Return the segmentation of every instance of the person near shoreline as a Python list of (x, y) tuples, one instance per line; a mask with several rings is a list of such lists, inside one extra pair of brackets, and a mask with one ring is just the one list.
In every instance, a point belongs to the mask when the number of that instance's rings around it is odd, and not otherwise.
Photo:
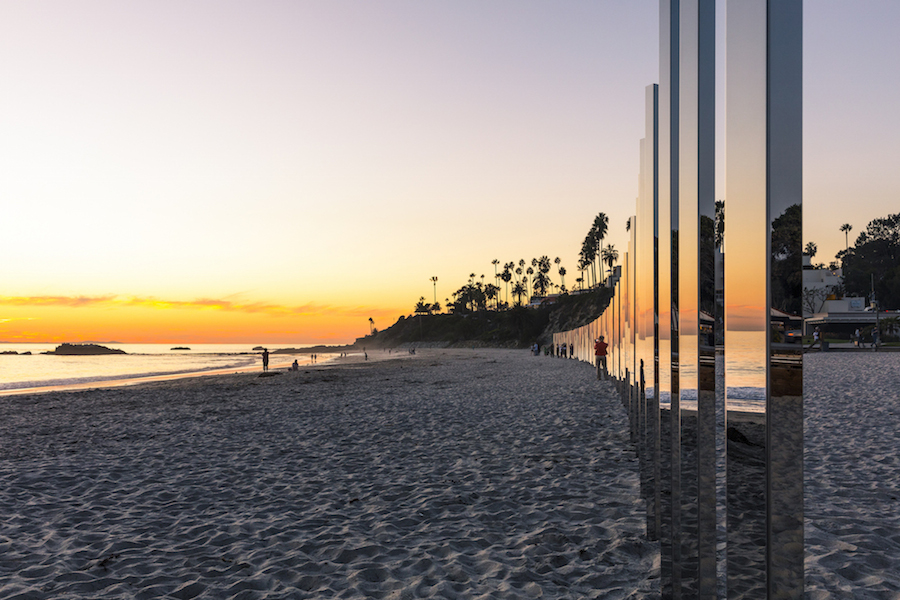
[(594, 347), (597, 366), (597, 379), (600, 380), (601, 378), (604, 380), (608, 379), (607, 368), (607, 349), (608, 345), (604, 340), (604, 336), (600, 336), (595, 342)]
[(268, 371), (269, 361), (269, 352), (268, 350), (264, 348), (263, 351), (262, 356), (263, 370), (264, 372)]

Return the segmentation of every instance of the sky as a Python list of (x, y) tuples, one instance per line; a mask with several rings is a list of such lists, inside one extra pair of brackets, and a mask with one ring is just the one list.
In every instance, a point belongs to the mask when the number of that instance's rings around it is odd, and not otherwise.
[[(492, 282), (492, 262), (560, 256), (572, 288), (581, 241), (598, 211), (609, 215), (609, 241), (624, 255), (627, 244), (625, 222), (635, 209), (646, 85), (658, 82), (658, 2), (645, 0), (543, 1), (516, 0), (231, 2), (0, 0), (0, 207), (0, 341), (106, 341), (175, 343), (344, 343), (390, 324), (435, 292), (441, 304), (474, 273)], [(804, 236), (820, 248), (815, 260), (827, 262), (844, 246), (843, 222), (853, 225), (850, 243), (871, 219), (900, 211), (900, 120), (897, 116), (900, 2), (807, 0), (804, 19)], [(717, 197), (724, 198), (724, 177), (719, 177)]]

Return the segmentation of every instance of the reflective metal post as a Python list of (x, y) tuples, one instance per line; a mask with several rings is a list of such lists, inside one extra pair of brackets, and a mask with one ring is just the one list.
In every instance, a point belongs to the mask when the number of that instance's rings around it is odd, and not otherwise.
[(714, 282), (713, 240), (709, 238), (709, 214), (715, 210), (715, 0), (679, 0), (679, 101), (677, 201), (673, 198), (673, 260), (678, 266), (673, 272), (673, 430), (673, 455), (681, 460), (673, 460), (673, 468), (680, 472), (673, 477), (673, 493), (678, 492), (679, 504), (672, 506), (680, 545), (674, 554), (679, 562), (680, 588), (673, 591), (673, 597), (696, 598), (716, 598), (716, 550), (715, 351), (706, 338), (701, 341), (701, 310), (708, 310)]
[(781, 334), (789, 324), (772, 318), (771, 308), (800, 316), (802, 169), (802, 0), (731, 0), (727, 8), (727, 131), (725, 305), (726, 428), (727, 434), (728, 598), (803, 598), (802, 389), (802, 359)]
[(677, 362), (673, 365), (673, 357), (677, 358), (677, 256), (679, 83), (679, 0), (660, 0), (659, 156), (658, 235), (658, 351), (657, 381), (660, 416), (660, 441), (662, 473), (660, 481), (662, 506), (661, 555), (661, 593), (663, 598), (679, 597), (680, 579), (680, 429), (678, 425)]

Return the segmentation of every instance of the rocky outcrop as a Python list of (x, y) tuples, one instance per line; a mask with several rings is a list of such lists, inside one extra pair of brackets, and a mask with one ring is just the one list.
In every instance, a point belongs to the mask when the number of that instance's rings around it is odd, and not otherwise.
[(95, 344), (74, 344), (64, 343), (56, 347), (55, 351), (46, 352), (43, 354), (56, 355), (96, 355), (119, 354), (127, 354), (123, 350), (110, 348)]

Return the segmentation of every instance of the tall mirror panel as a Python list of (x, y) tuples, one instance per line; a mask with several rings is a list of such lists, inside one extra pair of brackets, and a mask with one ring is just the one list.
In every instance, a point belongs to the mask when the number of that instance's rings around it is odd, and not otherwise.
[[(708, 284), (712, 262), (705, 259), (712, 249), (708, 235), (708, 215), (714, 210), (715, 76), (715, 0), (681, 0), (679, 23), (679, 159), (677, 232), (673, 226), (673, 253), (677, 248), (677, 304), (673, 301), (673, 318), (677, 314), (677, 363), (673, 358), (673, 373), (677, 373), (678, 411), (676, 422), (680, 431), (673, 439), (680, 443), (680, 508), (680, 595), (686, 598), (716, 598), (715, 398), (715, 351), (707, 335), (711, 323), (700, 318), (704, 311), (701, 283)], [(701, 389), (701, 368), (706, 369), (703, 374), (705, 387)], [(673, 374), (673, 397), (676, 388)], [(673, 351), (676, 338), (673, 334)]]
[(678, 135), (678, 87), (679, 83), (678, 38), (679, 0), (660, 0), (660, 48), (658, 192), (657, 212), (658, 216), (657, 241), (658, 263), (658, 328), (657, 382), (660, 420), (661, 508), (661, 592), (663, 598), (670, 598), (678, 586), (680, 562), (678, 555), (680, 549), (678, 513), (674, 507), (680, 507), (679, 478), (680, 429), (675, 422), (677, 415), (677, 386), (677, 370), (673, 381), (673, 345), (673, 332), (677, 333), (677, 312), (673, 315), (673, 300), (677, 305), (677, 279), (673, 279), (673, 274), (677, 274), (673, 244), (678, 239), (673, 234), (673, 215), (677, 215)]
[(802, 243), (802, 0), (770, 0), (768, 8), (768, 182), (770, 251), (769, 280), (770, 305), (773, 310), (769, 333), (768, 465), (768, 598), (803, 598), (803, 427), (802, 344), (787, 343), (786, 331), (801, 329)]
[(727, 219), (725, 274), (725, 349), (727, 496), (727, 575), (728, 597), (738, 599), (764, 599), (767, 593), (766, 473), (767, 463), (767, 344), (769, 323), (767, 266), (769, 262), (767, 199), (767, 0), (732, 0), (727, 7), (726, 157), (727, 162), (725, 212)]

